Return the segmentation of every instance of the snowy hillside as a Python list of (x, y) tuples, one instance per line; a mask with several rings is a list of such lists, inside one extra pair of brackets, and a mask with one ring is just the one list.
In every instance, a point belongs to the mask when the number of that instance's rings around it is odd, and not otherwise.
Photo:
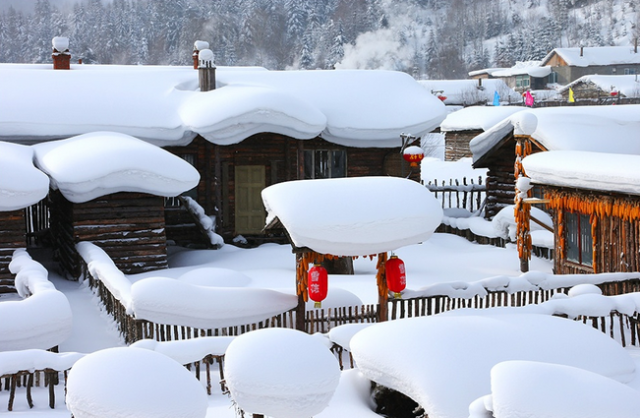
[(421, 79), (465, 79), (469, 71), (492, 67), (511, 67), (516, 61), (541, 60), (552, 48), (634, 44), (639, 0), (357, 0), (223, 0), (212, 2), (192, 0), (70, 0), (59, 8), (50, 0), (37, 0), (31, 10), (15, 10), (0, 1), (0, 37), (4, 46), (0, 51), (0, 62), (50, 62), (52, 36), (62, 35), (70, 38), (70, 49), (74, 60), (81, 58), (86, 63), (121, 64), (186, 64), (190, 63), (194, 40), (201, 39), (210, 42), (218, 65), (260, 65), (272, 70), (289, 68), (320, 69), (340, 68), (391, 69), (407, 72)]

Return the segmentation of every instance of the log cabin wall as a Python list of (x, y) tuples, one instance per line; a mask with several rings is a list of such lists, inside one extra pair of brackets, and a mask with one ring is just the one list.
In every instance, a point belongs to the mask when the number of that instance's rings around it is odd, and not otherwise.
[(16, 291), (15, 286), (15, 276), (9, 270), (9, 265), (11, 261), (13, 253), (17, 248), (26, 248), (26, 230), (24, 214), (24, 210), (14, 211), (0, 212), (0, 293), (12, 293)]
[(469, 147), (470, 140), (484, 131), (480, 130), (467, 130), (465, 131), (449, 131), (445, 133), (445, 161), (456, 161), (462, 158), (473, 157)]
[[(640, 197), (636, 196), (612, 193), (545, 186), (546, 196), (551, 200), (550, 204), (554, 209), (555, 250), (554, 269), (557, 274), (574, 274), (616, 272), (635, 272), (640, 271)], [(593, 261), (592, 266), (585, 266), (567, 260), (565, 246), (567, 229), (566, 220), (568, 213), (588, 215), (591, 229)]]
[(127, 274), (132, 274), (166, 268), (167, 261), (164, 212), (164, 201), (162, 197), (139, 193), (116, 193), (101, 197), (85, 203), (74, 204), (68, 201), (57, 191), (50, 191), (50, 198), (52, 239), (54, 240), (55, 256), (63, 271), (72, 279), (77, 279), (81, 273), (80, 257), (75, 248), (76, 243), (82, 241), (91, 242), (105, 250), (120, 270)]

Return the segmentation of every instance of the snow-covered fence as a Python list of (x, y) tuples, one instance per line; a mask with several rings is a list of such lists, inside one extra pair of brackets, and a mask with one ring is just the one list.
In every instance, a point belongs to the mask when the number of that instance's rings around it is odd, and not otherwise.
[(444, 209), (454, 208), (459, 209), (464, 209), (472, 213), (481, 209), (484, 200), (486, 196), (486, 184), (483, 184), (482, 177), (478, 176), (478, 180), (463, 178), (461, 183), (459, 179), (449, 179), (448, 183), (444, 180), (439, 180), (435, 179), (427, 182), (425, 185), (441, 202)]
[(32, 394), (32, 388), (42, 386), (48, 387), (49, 408), (55, 408), (55, 386), (59, 384), (60, 378), (60, 373), (64, 373), (64, 381), (68, 371), (78, 359), (82, 358), (85, 354), (75, 353), (57, 353), (36, 349), (0, 352), (0, 390), (9, 390), (8, 411), (12, 411), (16, 396), (17, 388), (24, 387), (28, 404), (31, 409), (34, 405)]

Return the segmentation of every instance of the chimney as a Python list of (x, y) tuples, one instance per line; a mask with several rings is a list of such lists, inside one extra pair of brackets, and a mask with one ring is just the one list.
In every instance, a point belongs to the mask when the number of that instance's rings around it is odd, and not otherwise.
[(638, 51), (638, 40), (637, 36), (634, 40), (634, 53), (637, 53)]
[(214, 56), (213, 52), (209, 49), (204, 49), (199, 51), (198, 56), (198, 64), (199, 80), (200, 90), (203, 92), (209, 91), (215, 89), (215, 81), (216, 83), (215, 75), (216, 67), (213, 62), (214, 60)]
[(66, 70), (70, 70), (70, 60), (71, 56), (69, 50), (69, 39), (66, 37), (54, 37), (52, 40), (52, 44), (53, 50), (52, 54), (53, 62), (53, 68), (57, 70), (59, 69)]
[(192, 56), (194, 69), (198, 69), (199, 68), (198, 57), (199, 52), (205, 49), (209, 49), (209, 43), (205, 41), (198, 40), (194, 42), (194, 48)]
[(583, 54), (584, 46), (581, 45), (580, 48), (580, 57), (583, 57)]

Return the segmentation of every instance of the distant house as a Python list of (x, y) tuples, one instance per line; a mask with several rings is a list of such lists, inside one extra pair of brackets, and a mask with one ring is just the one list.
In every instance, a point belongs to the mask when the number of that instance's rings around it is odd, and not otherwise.
[(445, 161), (456, 161), (462, 158), (467, 158), (473, 156), (469, 147), (470, 140), (497, 124), (507, 117), (526, 108), (519, 106), (471, 106), (449, 113), (440, 126), (440, 131), (445, 134)]
[(640, 54), (635, 46), (607, 46), (605, 47), (589, 47), (557, 48), (551, 51), (541, 62), (540, 66), (549, 66), (554, 74), (555, 82), (562, 85), (568, 84), (586, 75), (632, 75), (640, 72)]
[(640, 81), (637, 75), (589, 75), (583, 76), (569, 84), (558, 90), (564, 100), (568, 101), (571, 90), (574, 100), (590, 100), (604, 104), (607, 103), (627, 103), (625, 99), (640, 98)]
[(555, 247), (554, 270), (557, 274), (571, 274), (640, 271), (640, 172), (636, 168), (640, 163), (640, 156), (576, 151), (553, 151), (530, 156), (522, 161), (528, 176), (535, 182), (544, 186), (545, 195), (554, 214)]
[[(241, 237), (258, 243), (270, 238), (273, 232), (264, 232), (266, 213), (260, 198), (260, 191), (271, 184), (295, 179), (380, 175), (410, 176), (417, 179), (420, 173), (411, 170), (400, 154), (401, 134), (406, 133), (419, 138), (435, 129), (445, 117), (444, 104), (405, 73), (386, 71), (269, 71), (262, 68), (216, 67), (212, 64), (196, 70), (190, 67), (70, 65), (68, 70), (53, 70), (50, 65), (2, 64), (0, 68), (0, 89), (4, 92), (0, 105), (0, 140), (31, 145), (101, 131), (126, 134), (163, 148), (191, 163), (200, 174), (200, 183), (184, 194), (193, 199), (216, 224), (216, 231), (228, 242)], [(176, 198), (165, 199), (164, 213), (167, 241), (187, 245), (197, 241), (196, 221)]]
[(633, 75), (640, 72), (640, 55), (635, 46), (608, 46), (601, 47), (556, 48), (540, 61), (519, 62), (511, 68), (490, 68), (470, 72), (469, 76), (474, 79), (502, 79), (510, 87), (519, 92), (527, 90), (542, 90), (547, 89), (549, 85), (566, 85), (573, 82), (586, 75)]
[[(487, 202), (484, 216), (490, 219), (504, 207), (513, 204), (516, 192), (515, 187), (515, 164), (525, 156), (544, 151), (567, 150), (605, 152), (620, 154), (640, 155), (640, 105), (627, 105), (623, 106), (583, 106), (528, 109), (510, 116), (470, 141), (470, 146), (473, 156), (473, 168), (487, 168)], [(526, 132), (522, 136), (529, 144), (530, 149), (517, 149), (518, 132)], [(534, 195), (541, 197), (542, 190), (534, 189)]]

